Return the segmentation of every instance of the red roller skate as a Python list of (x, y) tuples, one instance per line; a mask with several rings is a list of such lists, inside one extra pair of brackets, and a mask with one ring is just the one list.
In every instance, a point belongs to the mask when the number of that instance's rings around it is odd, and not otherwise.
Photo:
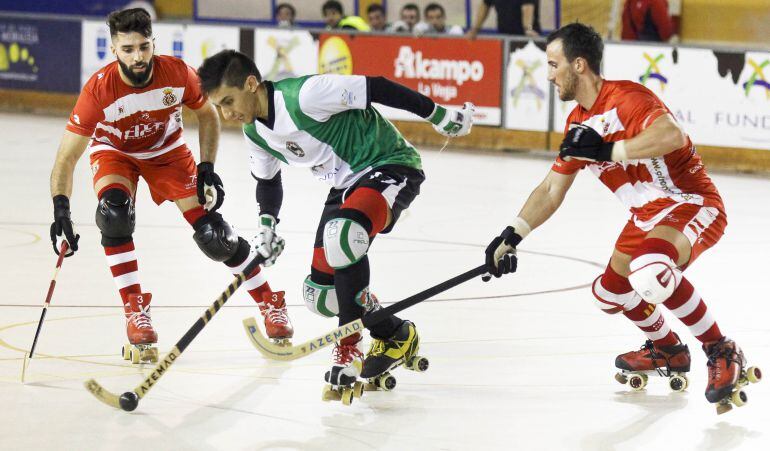
[(716, 342), (704, 344), (703, 349), (708, 358), (707, 366), (708, 370), (708, 381), (705, 395), (708, 401), (717, 405), (717, 414), (722, 414), (731, 410), (733, 405), (740, 407), (746, 404), (748, 397), (742, 388), (750, 383), (756, 383), (760, 381), (762, 376), (761, 371), (758, 367), (751, 367), (745, 368), (746, 362), (743, 352), (731, 339), (724, 337)]
[(124, 305), (124, 313), (127, 325), (127, 335), (129, 343), (123, 346), (122, 351), (123, 359), (130, 360), (133, 364), (148, 362), (158, 362), (158, 348), (154, 346), (157, 342), (158, 338), (157, 334), (152, 325), (150, 313), (150, 305), (152, 297), (152, 293), (145, 293), (137, 294), (133, 293), (128, 295), (128, 303)]
[(688, 380), (686, 374), (690, 369), (691, 360), (688, 347), (680, 342), (674, 345), (657, 347), (651, 340), (647, 340), (643, 346), (638, 350), (619, 355), (616, 359), (615, 364), (620, 371), (614, 377), (619, 383), (626, 384), (635, 391), (644, 389), (647, 383), (649, 374), (669, 378), (669, 387), (676, 392), (684, 391), (688, 385)]
[(258, 304), (264, 319), (265, 328), (267, 336), (277, 344), (284, 345), (289, 344), (290, 340), (293, 336), (293, 327), (288, 316), (285, 300), (285, 291), (279, 291), (277, 292), (266, 292), (262, 294), (262, 302)]

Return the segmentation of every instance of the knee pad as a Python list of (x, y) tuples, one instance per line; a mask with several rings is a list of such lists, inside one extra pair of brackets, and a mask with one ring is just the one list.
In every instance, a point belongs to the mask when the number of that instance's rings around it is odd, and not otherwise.
[(661, 303), (667, 300), (673, 293), (681, 281), (682, 274), (676, 266), (675, 262), (669, 257), (662, 254), (644, 254), (632, 260), (630, 264), (631, 272), (628, 277), (630, 284), (639, 295), (646, 301), (655, 304)]
[(130, 240), (135, 228), (135, 210), (133, 202), (128, 193), (121, 189), (115, 188), (110, 188), (103, 193), (99, 200), (95, 216), (95, 222), (102, 234), (102, 245), (113, 246), (123, 244)]
[(356, 263), (364, 257), (368, 251), (370, 240), (367, 230), (359, 223), (351, 219), (345, 218), (334, 218), (327, 222), (324, 227), (323, 236), (323, 244), (325, 256), (328, 263), (332, 268), (337, 269), (345, 268)]
[(592, 293), (595, 298), (595, 304), (604, 312), (608, 314), (615, 314), (625, 310), (627, 311), (632, 309), (641, 302), (641, 298), (634, 290), (627, 293), (619, 294), (613, 293), (602, 286), (601, 282), (602, 276), (598, 276), (594, 281), (592, 287)]
[(324, 317), (333, 317), (338, 315), (339, 310), (335, 287), (332, 285), (323, 285), (313, 282), (310, 276), (307, 276), (303, 283), (302, 293), (305, 304), (310, 311)]
[(229, 260), (235, 255), (239, 247), (239, 238), (230, 225), (217, 213), (209, 213), (197, 221), (194, 226), (195, 230), (193, 238), (197, 245), (206, 256), (215, 261), (222, 262)]

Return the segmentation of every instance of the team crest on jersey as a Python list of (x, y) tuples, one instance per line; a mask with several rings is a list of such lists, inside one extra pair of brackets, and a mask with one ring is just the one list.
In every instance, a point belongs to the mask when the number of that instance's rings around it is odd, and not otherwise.
[(124, 108), (123, 106), (119, 106), (118, 109), (118, 114), (123, 114), (124, 112)]
[(300, 158), (304, 157), (305, 153), (303, 149), (295, 142), (291, 141), (287, 141), (286, 144), (286, 149), (296, 156)]
[(162, 101), (165, 106), (169, 106), (173, 105), (177, 102), (177, 98), (173, 92), (173, 89), (169, 88), (165, 88), (163, 91), (164, 95)]

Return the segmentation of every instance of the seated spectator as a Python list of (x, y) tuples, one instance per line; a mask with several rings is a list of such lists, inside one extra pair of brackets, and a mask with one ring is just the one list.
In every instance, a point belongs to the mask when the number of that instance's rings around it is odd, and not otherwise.
[(371, 4), (367, 9), (367, 16), (369, 24), (371, 31), (384, 32), (388, 31), (389, 27), (387, 23), (385, 10), (381, 4)]
[(622, 16), (623, 27), (622, 28), (621, 39), (626, 40), (652, 41), (663, 42), (671, 40), (674, 35), (674, 25), (669, 13), (668, 0), (626, 0)]
[(293, 27), (296, 15), (296, 10), (291, 4), (287, 3), (282, 3), (277, 5), (274, 13), (276, 22), (279, 27)]
[(446, 26), (446, 16), (445, 9), (440, 4), (434, 3), (429, 3), (424, 10), (424, 14), (425, 22), (418, 23), (415, 27), (415, 34), (419, 35), (428, 34), (438, 34), (461, 35), (463, 34), (463, 30), (459, 25)]
[(539, 37), (541, 30), (539, 16), (539, 0), (483, 0), (479, 5), (475, 17), (474, 24), (468, 32), (467, 37), (474, 40), (477, 36), (492, 7), (495, 7), (497, 18), (497, 33), (522, 36)]
[(339, 1), (333, 0), (327, 0), (322, 6), (322, 13), (327, 29), (351, 29), (361, 31), (370, 31), (370, 27), (368, 25), (361, 17), (355, 16), (345, 16), (342, 5)]
[(400, 15), (400, 20), (393, 23), (389, 31), (403, 33), (414, 33), (415, 26), (420, 22), (420, 11), (417, 5), (413, 3), (408, 3), (401, 8)]

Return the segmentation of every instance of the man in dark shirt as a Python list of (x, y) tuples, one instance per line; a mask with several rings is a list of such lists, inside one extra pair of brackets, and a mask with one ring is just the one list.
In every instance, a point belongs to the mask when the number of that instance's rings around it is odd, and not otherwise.
[(534, 37), (539, 36), (541, 31), (539, 19), (539, 0), (484, 0), (480, 5), (476, 15), (476, 19), (473, 26), (468, 32), (467, 36), (471, 39), (475, 39), (484, 22), (488, 16), (490, 7), (494, 7), (497, 14), (497, 31), (499, 34), (522, 35)]

